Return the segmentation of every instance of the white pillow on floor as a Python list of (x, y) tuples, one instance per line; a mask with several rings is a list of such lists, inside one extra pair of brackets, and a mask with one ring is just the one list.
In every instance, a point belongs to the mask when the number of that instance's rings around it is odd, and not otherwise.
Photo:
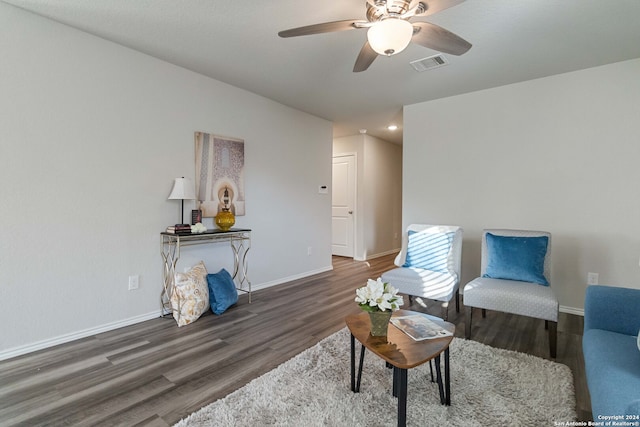
[(183, 326), (194, 322), (205, 312), (209, 309), (209, 297), (207, 279), (206, 280), (207, 272), (205, 264), (201, 261), (184, 273), (175, 272), (174, 288), (170, 300), (173, 312), (173, 315), (179, 326)]

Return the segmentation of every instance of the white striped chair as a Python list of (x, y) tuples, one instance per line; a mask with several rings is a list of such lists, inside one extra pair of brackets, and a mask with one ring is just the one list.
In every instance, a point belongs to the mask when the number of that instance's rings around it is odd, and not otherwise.
[(401, 292), (410, 296), (415, 296), (442, 302), (442, 317), (447, 321), (449, 301), (456, 295), (456, 311), (459, 311), (459, 286), (461, 266), (461, 255), (463, 231), (461, 227), (455, 226), (419, 224), (412, 224), (407, 227), (406, 232), (403, 236), (402, 248), (394, 262), (397, 267), (382, 274), (382, 281), (389, 283)]

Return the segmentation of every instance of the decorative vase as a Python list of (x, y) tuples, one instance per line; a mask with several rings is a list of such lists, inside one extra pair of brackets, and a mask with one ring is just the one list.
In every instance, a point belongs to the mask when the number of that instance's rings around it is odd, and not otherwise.
[(387, 336), (387, 331), (390, 320), (392, 313), (391, 311), (379, 311), (377, 312), (369, 312), (369, 314), (371, 325), (371, 336)]
[(227, 208), (223, 208), (215, 217), (215, 225), (223, 231), (228, 231), (235, 223), (235, 217), (233, 213)]

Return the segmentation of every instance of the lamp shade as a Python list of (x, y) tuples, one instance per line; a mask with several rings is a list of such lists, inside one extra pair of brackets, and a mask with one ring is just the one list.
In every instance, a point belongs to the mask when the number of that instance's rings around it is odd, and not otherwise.
[(175, 178), (174, 182), (173, 187), (169, 196), (168, 199), (195, 200), (195, 194), (194, 187), (192, 181), (186, 178), (182, 177), (183, 178)]
[(367, 33), (367, 38), (372, 49), (378, 54), (390, 56), (399, 53), (407, 47), (413, 35), (413, 27), (410, 22), (403, 19), (391, 17), (376, 23), (370, 27)]

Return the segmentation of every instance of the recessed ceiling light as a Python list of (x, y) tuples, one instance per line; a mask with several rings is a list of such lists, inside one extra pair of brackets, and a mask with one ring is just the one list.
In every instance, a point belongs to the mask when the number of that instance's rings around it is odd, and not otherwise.
[(398, 126), (396, 125), (389, 125), (387, 128), (388, 130), (393, 131), (397, 130)]

